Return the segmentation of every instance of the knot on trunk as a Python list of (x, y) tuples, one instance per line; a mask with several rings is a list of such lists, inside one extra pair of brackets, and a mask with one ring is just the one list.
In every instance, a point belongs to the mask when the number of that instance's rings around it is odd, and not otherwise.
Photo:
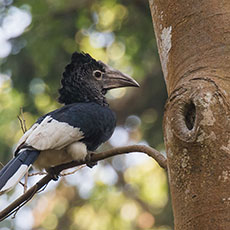
[(217, 116), (220, 116), (220, 113), (224, 113), (226, 112), (222, 109), (226, 107), (224, 97), (219, 90), (215, 83), (208, 79), (193, 78), (189, 80), (186, 84), (180, 85), (170, 96), (166, 106), (166, 111), (165, 122), (167, 122), (167, 129), (171, 129), (171, 132), (166, 131), (166, 133), (169, 133), (168, 138), (171, 138), (173, 134), (182, 141), (185, 142), (201, 142), (205, 139), (204, 131), (205, 127), (212, 128), (209, 126), (219, 125), (216, 124)]
[(185, 124), (188, 130), (192, 130), (194, 128), (196, 116), (196, 107), (194, 103), (192, 102), (194, 101), (190, 101), (190, 102), (184, 104), (184, 108), (182, 108), (183, 113), (182, 117), (183, 116)]

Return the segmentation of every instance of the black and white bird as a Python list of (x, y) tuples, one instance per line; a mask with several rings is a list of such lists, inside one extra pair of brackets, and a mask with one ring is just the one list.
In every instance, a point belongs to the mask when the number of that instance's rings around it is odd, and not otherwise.
[(76, 160), (84, 159), (90, 151), (95, 151), (97, 147), (110, 138), (114, 130), (116, 123), (115, 113), (110, 109), (105, 97), (106, 92), (110, 89), (129, 86), (138, 87), (138, 83), (128, 75), (124, 74), (119, 71), (112, 68), (100, 61), (97, 61), (88, 54), (75, 52), (72, 56), (71, 63), (66, 66), (61, 82), (62, 86), (59, 90), (59, 100), (64, 106), (41, 117), (37, 121), (20, 139), (14, 153), (14, 157), (0, 172), (0, 194), (12, 189), (21, 179), (26, 173), (32, 164), (39, 169), (48, 169), (54, 166)]

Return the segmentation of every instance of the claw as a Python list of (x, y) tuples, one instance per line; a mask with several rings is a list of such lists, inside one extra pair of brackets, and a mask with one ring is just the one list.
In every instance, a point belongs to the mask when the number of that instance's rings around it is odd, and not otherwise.
[(88, 155), (87, 153), (85, 160), (86, 158), (86, 165), (91, 168), (93, 168), (96, 164), (97, 166), (97, 162), (91, 161), (92, 157), (95, 153), (96, 152), (88, 151)]
[(51, 175), (51, 176), (54, 181), (57, 181), (59, 178), (59, 174), (56, 173), (53, 167), (50, 168), (45, 170)]

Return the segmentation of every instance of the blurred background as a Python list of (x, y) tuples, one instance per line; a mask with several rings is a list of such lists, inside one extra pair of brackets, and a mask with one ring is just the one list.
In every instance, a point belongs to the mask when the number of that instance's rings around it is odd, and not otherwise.
[[(144, 144), (149, 145), (164, 153), (162, 126), (163, 109), (167, 96), (158, 56), (148, 1), (138, 0), (54, 0), (26, 1), (0, 0), (0, 160), (3, 165), (12, 157), (12, 153), (16, 143), (23, 134), (17, 117), (22, 106), (28, 129), (38, 117), (60, 106), (56, 100), (58, 96), (57, 91), (60, 86), (60, 80), (65, 66), (69, 63), (71, 55), (74, 51), (82, 51), (90, 53), (95, 59), (99, 59), (112, 66), (130, 75), (140, 83), (141, 88), (137, 89), (128, 88), (112, 90), (107, 95), (111, 108), (116, 112), (118, 121), (116, 130), (109, 142), (100, 147), (99, 151), (114, 147), (135, 144)], [(10, 218), (0, 223), (0, 229), (35, 230), (45, 229), (50, 230), (133, 230), (137, 229), (168, 230), (173, 229), (172, 214), (166, 174), (152, 159), (141, 153), (118, 156), (102, 162), (92, 169), (85, 167), (81, 168), (74, 174), (60, 178), (58, 182), (52, 182), (30, 202), (19, 211), (14, 219)], [(19, 184), (13, 191), (0, 197), (0, 204), (1, 210), (23, 192), (23, 187)], [(33, 185), (40, 177), (34, 176), (29, 178), (29, 186)]]

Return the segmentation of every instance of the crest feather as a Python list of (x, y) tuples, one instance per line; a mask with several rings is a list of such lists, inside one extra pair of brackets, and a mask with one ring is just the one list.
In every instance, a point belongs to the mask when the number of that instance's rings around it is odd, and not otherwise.
[(96, 61), (96, 60), (91, 57), (88, 53), (80, 52), (82, 53), (74, 52), (72, 55), (71, 59), (71, 63), (76, 63), (80, 65), (80, 64), (84, 64), (92, 62), (93, 60)]

